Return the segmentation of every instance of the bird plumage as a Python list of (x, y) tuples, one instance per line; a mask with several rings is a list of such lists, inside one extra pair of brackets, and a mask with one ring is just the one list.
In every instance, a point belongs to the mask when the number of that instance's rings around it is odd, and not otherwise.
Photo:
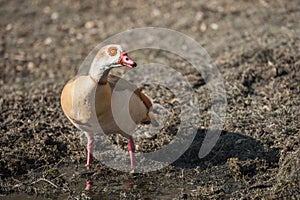
[(150, 99), (144, 94), (133, 84), (117, 76), (108, 74), (112, 68), (124, 66), (132, 68), (137, 65), (127, 55), (119, 45), (108, 45), (99, 50), (95, 57), (88, 73), (76, 77), (70, 80), (63, 88), (61, 96), (61, 104), (63, 111), (69, 120), (79, 129), (85, 132), (88, 139), (88, 146), (87, 144), (88, 154), (87, 165), (90, 166), (93, 150), (94, 134), (101, 132), (105, 134), (114, 134), (118, 133), (129, 139), (128, 146), (132, 168), (135, 166), (134, 155), (134, 145), (131, 134), (137, 124), (142, 123), (157, 123), (153, 117), (152, 112), (152, 104)]

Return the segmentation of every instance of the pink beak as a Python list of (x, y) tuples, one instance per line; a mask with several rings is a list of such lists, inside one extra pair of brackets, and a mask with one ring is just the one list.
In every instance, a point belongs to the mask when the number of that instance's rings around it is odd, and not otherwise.
[(119, 62), (121, 65), (126, 66), (129, 68), (133, 68), (137, 66), (137, 64), (126, 54), (128, 53), (123, 52), (120, 57)]

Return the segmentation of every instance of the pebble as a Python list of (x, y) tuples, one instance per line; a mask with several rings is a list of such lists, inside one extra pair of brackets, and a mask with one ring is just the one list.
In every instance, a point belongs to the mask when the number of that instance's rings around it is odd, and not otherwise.
[(57, 20), (59, 18), (59, 14), (56, 12), (54, 12), (52, 13), (50, 18), (53, 20)]
[(203, 32), (207, 30), (207, 25), (205, 23), (201, 23), (200, 27), (200, 31)]
[(36, 65), (32, 62), (28, 62), (27, 66), (28, 70), (32, 70), (35, 66)]
[(49, 13), (51, 9), (49, 8), (51, 7), (47, 6), (45, 8), (44, 6), (43, 12), (47, 14), (48, 13)]
[(45, 45), (50, 45), (52, 42), (52, 38), (51, 37), (47, 37), (44, 42)]
[(155, 8), (154, 10), (153, 8), (152, 15), (153, 17), (157, 17), (161, 15), (161, 13), (159, 9)]
[(218, 24), (214, 23), (210, 24), (210, 26), (213, 30), (217, 30), (219, 28)]
[(17, 71), (22, 71), (23, 69), (24, 68), (20, 65), (17, 65), (16, 68)]
[(200, 11), (196, 13), (196, 18), (195, 16), (196, 20), (197, 21), (202, 21), (204, 16), (204, 13)]
[(87, 21), (84, 25), (84, 26), (86, 29), (90, 29), (94, 27), (95, 27), (95, 23), (92, 21)]
[(13, 27), (12, 24), (7, 24), (5, 29), (6, 31), (10, 31)]

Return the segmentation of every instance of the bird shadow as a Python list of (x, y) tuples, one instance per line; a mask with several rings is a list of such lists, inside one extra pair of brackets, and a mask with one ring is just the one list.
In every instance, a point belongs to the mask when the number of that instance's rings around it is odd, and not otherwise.
[(241, 161), (246, 161), (251, 160), (262, 159), (266, 161), (266, 163), (270, 165), (277, 164), (279, 160), (279, 148), (273, 148), (265, 146), (259, 141), (249, 136), (247, 136), (237, 133), (222, 131), (219, 139), (208, 155), (200, 159), (198, 156), (199, 152), (207, 131), (209, 131), (205, 129), (198, 129), (197, 133), (191, 145), (177, 160), (172, 163), (173, 166), (181, 168), (194, 168), (198, 166), (204, 169), (210, 166), (216, 166), (225, 164), (230, 158), (235, 158)]

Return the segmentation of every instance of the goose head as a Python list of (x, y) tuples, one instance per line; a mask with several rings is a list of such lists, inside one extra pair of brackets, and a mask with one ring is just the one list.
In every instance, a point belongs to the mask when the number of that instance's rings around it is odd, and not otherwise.
[(96, 55), (93, 61), (89, 72), (92, 77), (97, 80), (100, 80), (102, 76), (103, 76), (107, 75), (110, 69), (114, 68), (118, 68), (124, 66), (130, 68), (135, 68), (137, 65), (128, 55), (120, 45), (114, 44), (110, 44), (112, 45), (107, 45), (101, 48)]

